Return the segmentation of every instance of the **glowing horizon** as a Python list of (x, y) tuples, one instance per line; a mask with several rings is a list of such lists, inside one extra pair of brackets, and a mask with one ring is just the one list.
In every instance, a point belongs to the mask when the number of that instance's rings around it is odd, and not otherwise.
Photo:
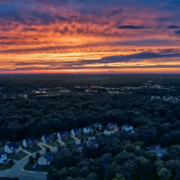
[(129, 1), (111, 0), (113, 1), (101, 0), (97, 1), (93, 0), (88, 2), (84, 0), (64, 0), (60, 1), (56, 0), (0, 0), (0, 74), (7, 73), (180, 73), (180, 3), (176, 0), (171, 1), (165, 0), (163, 3), (155, 4), (151, 1), (136, 0), (131, 3)]

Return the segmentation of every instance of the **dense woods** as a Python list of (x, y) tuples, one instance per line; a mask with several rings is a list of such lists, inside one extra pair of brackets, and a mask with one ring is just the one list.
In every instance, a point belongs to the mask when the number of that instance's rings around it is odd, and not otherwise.
[[(104, 135), (96, 135), (99, 146), (96, 150), (90, 147), (84, 147), (82, 152), (72, 148), (59, 147), (54, 159), (53, 164), (47, 176), (49, 180), (91, 180), (102, 179), (125, 180), (137, 179), (138, 180), (152, 180), (156, 179), (163, 180), (169, 179), (176, 180), (180, 179), (180, 143), (179, 139), (180, 135), (180, 104), (155, 100), (151, 101), (148, 97), (151, 95), (178, 95), (179, 90), (173, 91), (152, 90), (147, 88), (139, 90), (127, 90), (126, 93), (118, 95), (110, 95), (104, 92), (92, 94), (67, 94), (49, 98), (43, 98), (15, 99), (14, 100), (4, 99), (0, 100), (0, 140), (14, 141), (33, 136), (39, 138), (44, 134), (68, 130), (75, 128), (88, 126), (94, 123), (101, 123), (105, 128), (108, 122), (115, 122), (120, 129), (118, 132), (108, 136)], [(149, 152), (147, 147), (158, 144), (167, 149), (167, 153), (159, 158), (155, 152)], [(128, 124), (133, 126), (135, 130), (134, 134), (121, 131), (121, 129), (124, 124)]]

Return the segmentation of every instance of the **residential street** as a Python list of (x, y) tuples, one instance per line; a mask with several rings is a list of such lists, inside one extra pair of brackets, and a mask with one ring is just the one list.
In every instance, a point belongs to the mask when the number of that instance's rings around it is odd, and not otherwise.
[(48, 173), (41, 173), (31, 172), (23, 171), (22, 169), (27, 162), (28, 162), (29, 156), (27, 156), (21, 160), (17, 163), (16, 162), (15, 166), (8, 171), (1, 171), (0, 173), (0, 177), (7, 177), (11, 178), (18, 177), (19, 179), (20, 180), (46, 180), (46, 174)]

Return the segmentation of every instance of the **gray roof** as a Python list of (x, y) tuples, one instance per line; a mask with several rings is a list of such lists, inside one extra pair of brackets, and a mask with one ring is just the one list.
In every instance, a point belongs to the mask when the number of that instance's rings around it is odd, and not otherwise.
[(50, 138), (52, 136), (54, 139), (54, 135), (52, 134), (47, 134), (43, 136), (46, 138)]
[(52, 157), (51, 153), (47, 152), (47, 153), (42, 156), (47, 160), (47, 161), (52, 162)]
[(33, 137), (25, 139), (26, 142), (31, 141), (35, 141), (37, 140)]
[(122, 127), (127, 127), (128, 128), (133, 127), (127, 124), (123, 124), (125, 125)]
[(18, 146), (15, 142), (11, 142), (6, 145), (10, 148), (14, 147), (12, 148), (17, 149), (19, 148), (19, 144)]
[(80, 131), (78, 130), (82, 130), (82, 128), (77, 128), (73, 129), (74, 131), (75, 132)]
[(61, 135), (61, 136), (67, 134), (67, 132), (69, 136), (69, 132), (67, 131), (62, 131), (58, 133)]
[(98, 127), (102, 126), (101, 123), (94, 123), (93, 125), (96, 127)]

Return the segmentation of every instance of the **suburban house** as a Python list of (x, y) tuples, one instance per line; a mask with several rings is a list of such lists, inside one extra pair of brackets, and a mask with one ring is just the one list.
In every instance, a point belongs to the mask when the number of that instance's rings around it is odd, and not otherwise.
[(83, 131), (83, 129), (81, 128), (75, 128), (77, 129), (72, 129), (71, 131), (71, 135), (75, 137), (76, 136), (81, 136), (81, 135)]
[(18, 145), (14, 142), (11, 142), (7, 144), (4, 148), (4, 152), (11, 154), (13, 153), (17, 154), (22, 152), (22, 147)]
[(168, 150), (158, 149), (152, 149), (148, 151), (154, 152), (159, 156), (157, 157), (162, 157), (167, 151)]
[(84, 133), (86, 134), (91, 132), (92, 134), (94, 131), (92, 126), (87, 126), (89, 127), (84, 127), (83, 130)]
[(132, 126), (125, 124), (122, 128), (122, 130), (129, 131), (133, 131), (133, 126)]
[(57, 134), (57, 138), (61, 140), (67, 140), (69, 136), (70, 135), (68, 131), (64, 131), (62, 132), (58, 132)]
[(97, 148), (98, 146), (97, 140), (94, 138), (89, 138), (89, 140), (87, 144), (87, 146), (88, 146), (92, 147)]
[(46, 134), (48, 135), (43, 135), (41, 139), (44, 143), (50, 143), (54, 141), (54, 135), (52, 134)]
[(101, 123), (94, 123), (93, 125), (96, 131), (98, 129), (99, 131), (102, 127)]
[(31, 148), (35, 146), (37, 146), (37, 142), (35, 138), (33, 137), (25, 139), (23, 141), (23, 146), (26, 147), (31, 147)]
[(7, 154), (5, 152), (1, 152), (0, 155), (0, 164), (5, 164), (7, 161)]
[(118, 129), (117, 124), (118, 123), (114, 123), (110, 122), (109, 124), (108, 122), (107, 128), (110, 130), (114, 130)]
[(80, 144), (76, 144), (75, 148), (79, 150), (82, 150), (83, 147), (81, 143)]
[(53, 160), (51, 153), (50, 154), (49, 152), (45, 154), (38, 159), (38, 164), (46, 166), (52, 165), (50, 164), (54, 161)]

